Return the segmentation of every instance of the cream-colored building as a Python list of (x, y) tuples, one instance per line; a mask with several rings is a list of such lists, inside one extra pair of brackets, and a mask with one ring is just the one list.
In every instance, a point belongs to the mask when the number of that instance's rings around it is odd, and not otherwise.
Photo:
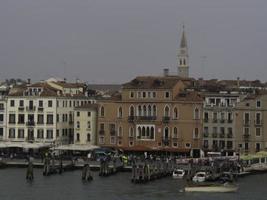
[(75, 108), (74, 115), (74, 144), (81, 144), (96, 145), (96, 136), (97, 130), (96, 132), (97, 118), (97, 105), (95, 104), (86, 104), (82, 106), (80, 106)]
[(19, 86), (12, 89), (7, 97), (6, 116), (7, 120), (6, 131), (2, 140), (14, 142), (32, 142), (53, 143), (57, 145), (71, 143), (73, 142), (74, 114), (74, 108), (91, 102), (91, 100), (86, 97), (82, 93), (74, 94), (68, 94), (57, 88), (55, 88), (44, 82), (40, 83), (30, 84), (26, 86)]
[(237, 150), (242, 153), (253, 153), (264, 150), (267, 150), (267, 93), (262, 95), (250, 95), (244, 99), (244, 100), (237, 104), (235, 113), (236, 119), (235, 127), (236, 131), (236, 142)]
[(7, 115), (6, 114), (7, 110), (6, 105), (6, 98), (2, 96), (0, 96), (0, 141), (4, 139), (6, 130), (6, 121), (7, 123), (6, 117)]

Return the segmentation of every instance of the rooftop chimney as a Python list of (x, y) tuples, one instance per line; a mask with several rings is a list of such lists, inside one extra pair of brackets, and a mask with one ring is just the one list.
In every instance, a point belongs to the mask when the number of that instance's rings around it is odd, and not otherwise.
[(163, 75), (166, 76), (164, 77), (169, 76), (169, 69), (168, 68), (164, 68), (163, 71)]

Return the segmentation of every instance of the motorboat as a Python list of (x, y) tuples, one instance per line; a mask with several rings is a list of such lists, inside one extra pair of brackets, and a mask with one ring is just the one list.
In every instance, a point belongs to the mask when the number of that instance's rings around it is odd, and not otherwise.
[(196, 183), (201, 182), (205, 182), (208, 177), (208, 176), (206, 172), (204, 172), (200, 171), (202, 172), (197, 172), (192, 179), (192, 181)]
[(175, 169), (172, 174), (172, 177), (175, 179), (182, 179), (185, 175), (185, 170), (181, 169)]
[(238, 190), (238, 186), (234, 184), (226, 182), (227, 183), (222, 184), (216, 183), (212, 183), (196, 184), (188, 185), (184, 188), (184, 192), (208, 192), (225, 193), (236, 192)]

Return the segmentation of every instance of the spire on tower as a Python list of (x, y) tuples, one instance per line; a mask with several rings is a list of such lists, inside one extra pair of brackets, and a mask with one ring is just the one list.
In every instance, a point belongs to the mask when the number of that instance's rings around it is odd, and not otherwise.
[(181, 41), (180, 46), (180, 48), (187, 48), (187, 43), (185, 31), (185, 26), (183, 23), (183, 29)]

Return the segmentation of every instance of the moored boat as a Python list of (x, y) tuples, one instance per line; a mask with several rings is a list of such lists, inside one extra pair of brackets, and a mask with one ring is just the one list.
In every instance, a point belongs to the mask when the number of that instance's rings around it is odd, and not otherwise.
[(172, 177), (175, 179), (182, 179), (185, 175), (185, 170), (181, 169), (175, 169), (172, 174)]
[(223, 184), (216, 184), (213, 183), (209, 184), (194, 184), (186, 186), (184, 189), (185, 192), (216, 192), (218, 193), (223, 192), (221, 193), (236, 192), (238, 190), (238, 186), (234, 184), (225, 183)]

